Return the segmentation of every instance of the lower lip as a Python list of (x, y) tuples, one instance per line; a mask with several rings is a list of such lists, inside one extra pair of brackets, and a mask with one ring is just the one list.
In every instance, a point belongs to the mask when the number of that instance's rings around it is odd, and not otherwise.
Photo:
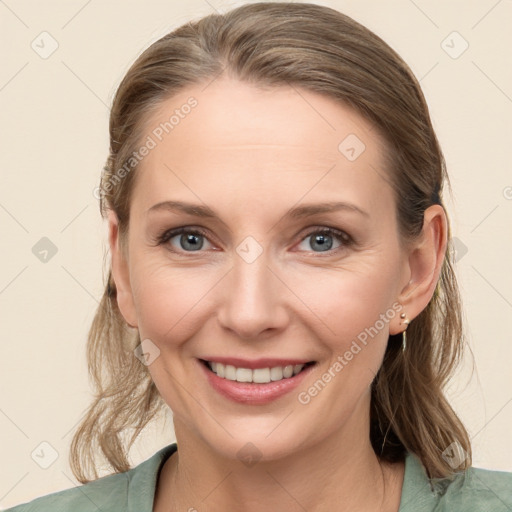
[(263, 405), (269, 403), (290, 392), (297, 387), (306, 376), (311, 372), (315, 365), (311, 365), (304, 369), (298, 374), (292, 377), (280, 380), (262, 384), (258, 383), (242, 383), (219, 377), (205, 366), (202, 362), (198, 360), (199, 365), (206, 376), (211, 386), (222, 395), (236, 402), (251, 405)]

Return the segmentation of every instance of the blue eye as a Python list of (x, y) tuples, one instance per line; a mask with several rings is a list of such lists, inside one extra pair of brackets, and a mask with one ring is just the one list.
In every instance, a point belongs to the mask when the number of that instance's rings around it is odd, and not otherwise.
[[(158, 245), (168, 244), (171, 251), (177, 253), (185, 253), (200, 252), (204, 248), (205, 242), (209, 243), (206, 233), (199, 229), (193, 228), (182, 227), (164, 232), (157, 240)], [(351, 245), (353, 241), (349, 235), (342, 231), (327, 227), (310, 232), (302, 239), (301, 244), (309, 241), (311, 247), (313, 247), (313, 251), (306, 249), (306, 252), (333, 253), (344, 247)], [(333, 249), (333, 240), (337, 240), (339, 245)], [(176, 238), (176, 242), (172, 241)]]
[[(324, 228), (310, 232), (304, 239), (302, 243), (310, 241), (309, 242), (314, 249), (315, 246), (320, 250), (312, 252), (335, 252), (343, 246), (348, 246), (352, 241), (349, 235), (341, 231), (330, 228)], [(339, 245), (332, 250), (333, 244), (333, 239), (338, 240)]]
[(172, 239), (177, 238), (178, 247), (171, 243), (170, 244), (177, 253), (181, 250), (187, 252), (196, 252), (201, 250), (204, 244), (204, 240), (207, 240), (206, 234), (199, 230), (184, 227), (182, 228), (178, 228), (164, 233), (158, 240), (159, 244), (163, 244), (172, 241)]

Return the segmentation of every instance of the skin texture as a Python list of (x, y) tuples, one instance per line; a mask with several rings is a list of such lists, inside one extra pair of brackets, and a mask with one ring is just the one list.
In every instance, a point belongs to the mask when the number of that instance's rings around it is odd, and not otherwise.
[[(403, 476), (403, 464), (381, 465), (369, 442), (370, 385), (381, 364), (389, 335), (405, 330), (399, 312), (405, 312), (411, 321), (425, 308), (433, 294), (446, 248), (446, 217), (438, 204), (426, 210), (422, 236), (412, 244), (400, 244), (395, 213), (395, 200), (384, 170), (384, 143), (370, 123), (349, 108), (323, 96), (297, 88), (283, 87), (264, 90), (223, 76), (208, 85), (190, 87), (165, 102), (147, 124), (147, 135), (193, 95), (199, 104), (141, 161), (131, 203), (127, 253), (121, 251), (115, 213), (109, 213), (109, 238), (119, 306), (126, 321), (157, 346), (161, 353), (148, 367), (157, 388), (173, 412), (179, 452), (166, 461), (158, 483), (154, 510), (242, 511), (279, 510), (398, 510)], [(232, 402), (212, 389), (201, 370), (197, 358), (226, 355), (248, 359), (289, 357), (316, 361), (316, 366), (297, 389), (266, 405), (251, 405)], [(354, 339), (398, 303), (403, 307), (307, 405), (297, 399), (349, 349)], [(210, 206), (220, 216), (216, 220), (167, 211), (148, 212), (149, 207), (170, 199)], [(301, 204), (340, 201), (352, 203), (367, 214), (348, 209), (297, 219), (286, 218), (287, 211)], [(182, 225), (205, 230), (202, 249), (193, 251), (178, 235), (158, 246), (155, 240), (159, 234)], [(324, 252), (310, 233), (328, 226), (348, 233), (354, 243), (327, 237), (333, 248)], [(365, 150), (352, 162), (337, 147), (351, 133), (365, 143)], [(250, 264), (235, 250), (247, 236), (253, 237), (264, 252)], [(246, 467), (236, 453), (250, 441), (262, 455), (256, 466)]]

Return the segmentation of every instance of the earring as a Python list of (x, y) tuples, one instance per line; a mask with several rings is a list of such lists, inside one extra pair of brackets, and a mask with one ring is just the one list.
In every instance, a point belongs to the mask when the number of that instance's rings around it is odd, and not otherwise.
[(400, 318), (404, 321), (401, 323), (405, 324), (405, 328), (402, 332), (402, 352), (405, 352), (407, 344), (407, 338), (406, 331), (410, 323), (410, 322), (409, 318), (408, 320), (405, 313), (401, 313)]

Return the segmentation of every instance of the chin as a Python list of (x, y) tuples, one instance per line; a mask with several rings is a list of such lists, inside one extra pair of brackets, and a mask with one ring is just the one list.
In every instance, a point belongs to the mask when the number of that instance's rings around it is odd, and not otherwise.
[(238, 435), (228, 440), (224, 439), (222, 443), (215, 443), (211, 445), (212, 449), (216, 451), (221, 457), (241, 462), (249, 466), (258, 462), (270, 462), (282, 460), (294, 455), (306, 442), (303, 436), (298, 438), (287, 433), (279, 435), (277, 432), (269, 436), (256, 429), (249, 429), (242, 435)]

